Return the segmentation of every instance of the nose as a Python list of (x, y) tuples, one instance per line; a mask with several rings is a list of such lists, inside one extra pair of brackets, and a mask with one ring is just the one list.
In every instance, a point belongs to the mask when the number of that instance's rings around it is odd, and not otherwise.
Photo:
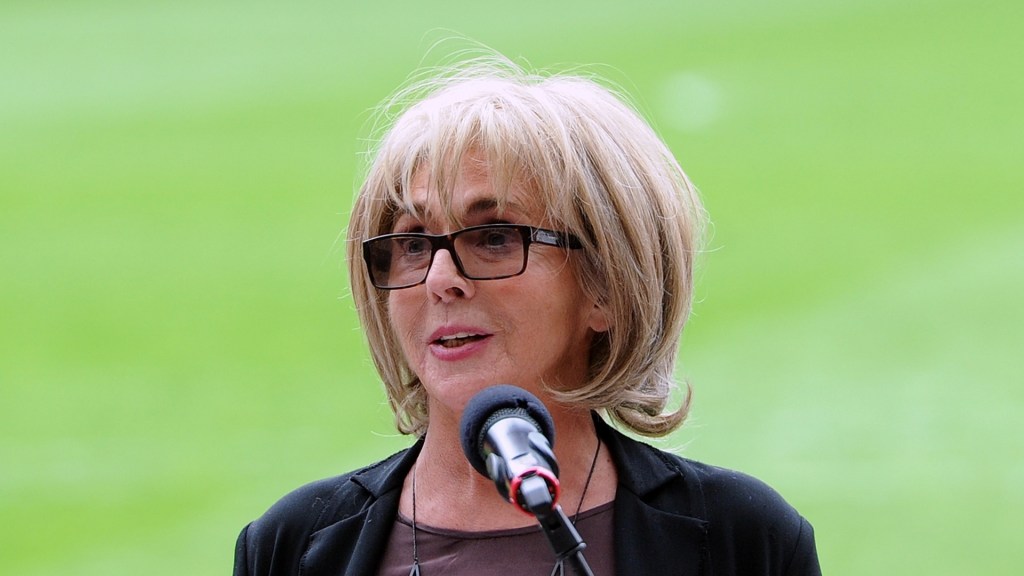
[(473, 281), (466, 278), (460, 273), (450, 251), (446, 249), (439, 249), (435, 253), (426, 278), (425, 283), (428, 293), (442, 302), (451, 302), (457, 299), (473, 297), (474, 289)]

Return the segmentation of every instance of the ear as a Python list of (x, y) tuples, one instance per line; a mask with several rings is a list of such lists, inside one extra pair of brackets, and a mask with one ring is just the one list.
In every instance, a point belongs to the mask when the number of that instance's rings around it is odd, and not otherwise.
[(594, 304), (588, 316), (588, 327), (596, 333), (608, 332), (609, 328), (609, 319), (604, 307), (598, 304)]

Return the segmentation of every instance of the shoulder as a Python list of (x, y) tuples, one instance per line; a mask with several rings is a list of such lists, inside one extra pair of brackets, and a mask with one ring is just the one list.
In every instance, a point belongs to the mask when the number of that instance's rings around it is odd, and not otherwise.
[(680, 463), (681, 468), (690, 473), (691, 478), (699, 482), (704, 499), (707, 519), (720, 525), (761, 526), (774, 531), (792, 532), (800, 530), (800, 515), (775, 489), (757, 478), (740, 472), (674, 456)]
[(699, 521), (702, 526), (702, 553), (714, 574), (763, 574), (820, 575), (815, 547), (813, 529), (806, 519), (775, 490), (765, 482), (744, 473), (688, 459), (616, 433), (604, 435), (616, 457), (621, 487), (644, 503), (645, 518), (658, 514), (670, 514)]
[(782, 497), (779, 493), (764, 482), (747, 474), (686, 458), (628, 437), (616, 431), (602, 437), (608, 445), (619, 468), (620, 483), (649, 503), (671, 505), (676, 511), (722, 526), (763, 526), (780, 531), (800, 530), (800, 515)]
[(238, 539), (235, 554), (235, 574), (288, 573), (280, 571), (283, 566), (297, 566), (309, 543), (312, 534), (325, 527), (359, 514), (382, 493), (390, 489), (392, 484), (401, 481), (402, 472), (410, 450), (404, 450), (384, 460), (348, 473), (312, 482), (295, 489), (278, 500), (262, 515), (244, 528)]
[(691, 460), (669, 454), (689, 480), (698, 482), (704, 505), (703, 517), (708, 523), (708, 544), (713, 566), (727, 573), (757, 573), (813, 575), (820, 574), (812, 526), (779, 492), (758, 478), (736, 471)]
[(290, 492), (278, 500), (262, 515), (250, 524), (248, 532), (250, 540), (259, 538), (266, 533), (272, 533), (279, 537), (284, 533), (306, 534), (316, 530), (326, 512), (343, 512), (347, 504), (353, 504), (352, 499), (365, 499), (367, 495), (358, 485), (352, 482), (353, 477), (365, 469), (361, 469), (349, 473), (308, 483)]

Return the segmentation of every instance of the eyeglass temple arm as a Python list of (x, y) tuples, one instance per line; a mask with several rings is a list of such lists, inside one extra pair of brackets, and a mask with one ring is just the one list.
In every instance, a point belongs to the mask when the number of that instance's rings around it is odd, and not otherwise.
[(562, 233), (545, 229), (533, 228), (531, 231), (531, 239), (536, 242), (543, 244), (559, 247), (574, 249), (581, 249), (582, 245), (578, 238), (572, 234)]

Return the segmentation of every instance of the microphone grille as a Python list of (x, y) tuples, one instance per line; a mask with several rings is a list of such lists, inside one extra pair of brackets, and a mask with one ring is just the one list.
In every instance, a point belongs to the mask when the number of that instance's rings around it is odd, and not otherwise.
[(554, 446), (554, 425), (549, 413), (541, 401), (528, 391), (512, 385), (497, 385), (484, 389), (473, 396), (464, 410), (460, 423), (460, 435), (463, 450), (468, 460), (481, 475), (487, 476), (486, 466), (482, 452), (482, 437), (491, 424), (504, 417), (513, 416), (524, 417), (536, 424), (538, 429), (548, 440)]

